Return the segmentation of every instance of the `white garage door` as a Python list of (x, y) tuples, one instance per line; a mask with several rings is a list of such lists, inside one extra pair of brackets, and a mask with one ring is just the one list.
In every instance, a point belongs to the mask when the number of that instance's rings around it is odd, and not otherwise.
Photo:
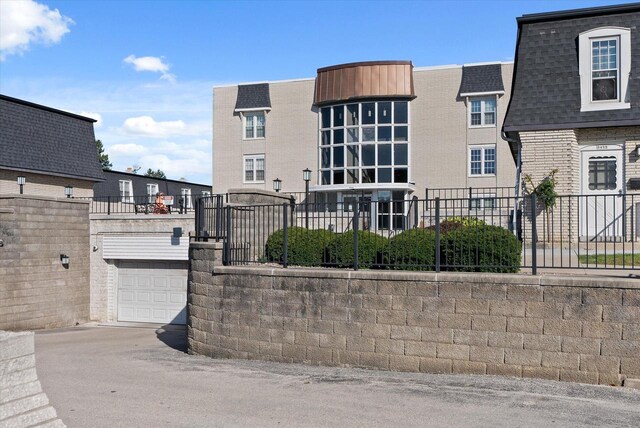
[(187, 270), (187, 262), (164, 261), (160, 262), (136, 261), (119, 261), (118, 266), (118, 321), (182, 324), (186, 324)]

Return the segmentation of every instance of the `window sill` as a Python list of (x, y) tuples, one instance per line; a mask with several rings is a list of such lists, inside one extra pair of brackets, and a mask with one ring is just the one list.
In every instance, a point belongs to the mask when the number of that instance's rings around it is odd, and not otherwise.
[(248, 182), (244, 181), (243, 184), (265, 184), (265, 181), (254, 181)]
[(619, 102), (593, 102), (588, 104), (581, 106), (581, 112), (599, 111), (613, 110), (630, 109), (631, 107), (631, 103)]
[(470, 124), (469, 129), (488, 128), (496, 128), (496, 125), (494, 124), (490, 125), (471, 125)]
[(496, 177), (497, 174), (468, 174), (468, 178), (479, 178), (492, 177)]
[(244, 138), (241, 140), (245, 141), (249, 141), (264, 140), (267, 138), (265, 137), (259, 137), (255, 138)]

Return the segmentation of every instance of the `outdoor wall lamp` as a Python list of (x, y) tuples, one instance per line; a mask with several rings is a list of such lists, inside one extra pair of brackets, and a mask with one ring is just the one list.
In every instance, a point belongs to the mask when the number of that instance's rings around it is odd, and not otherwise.
[(18, 176), (17, 179), (17, 184), (19, 185), (20, 189), (20, 194), (23, 194), (23, 189), (26, 182), (26, 177), (22, 176)]
[(311, 178), (311, 173), (312, 171), (307, 168), (303, 170), (303, 179), (305, 182), (309, 182)]
[(639, 144), (638, 145), (637, 144), (635, 148), (636, 156), (639, 157), (640, 157), (640, 144)]
[(68, 255), (64, 254), (60, 254), (60, 256), (61, 264), (66, 268), (68, 268), (69, 267), (70, 259)]
[(281, 190), (281, 186), (282, 180), (281, 180), (278, 178), (277, 178), (273, 180), (273, 188), (275, 192), (279, 192)]
[(65, 187), (65, 194), (67, 198), (71, 198), (73, 195), (73, 187), (69, 185)]

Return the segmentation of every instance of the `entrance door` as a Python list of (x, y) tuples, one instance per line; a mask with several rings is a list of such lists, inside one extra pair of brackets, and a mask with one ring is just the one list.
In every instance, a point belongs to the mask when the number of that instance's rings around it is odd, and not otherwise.
[(582, 195), (580, 199), (580, 234), (582, 240), (597, 241), (611, 241), (620, 240), (623, 235), (623, 187), (624, 183), (623, 170), (623, 145), (596, 145), (583, 148), (581, 152), (581, 179)]
[(404, 191), (378, 191), (378, 218), (377, 227), (380, 229), (401, 230), (405, 229), (405, 199)]

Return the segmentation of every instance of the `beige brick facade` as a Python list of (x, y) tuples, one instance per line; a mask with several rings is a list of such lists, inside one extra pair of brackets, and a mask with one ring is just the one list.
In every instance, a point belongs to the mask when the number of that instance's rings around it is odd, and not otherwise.
[[(425, 188), (478, 187), (513, 187), (515, 183), (515, 165), (507, 143), (501, 139), (500, 132), (509, 100), (513, 68), (513, 63), (501, 63), (504, 94), (497, 95), (497, 109), (496, 126), (472, 128), (468, 126), (468, 99), (458, 95), (462, 77), (462, 66), (452, 66), (415, 68), (413, 72), (416, 98), (410, 102), (410, 133), (409, 137), (410, 181), (415, 182), (413, 193), (423, 199)], [(265, 139), (242, 140), (242, 115), (234, 111), (238, 90), (238, 85), (213, 87), (213, 192), (223, 193), (232, 188), (256, 188), (271, 191), (273, 178), (281, 178), (283, 191), (304, 192), (302, 170), (306, 168), (313, 170), (310, 186), (318, 185), (319, 119), (318, 108), (313, 105), (315, 79), (302, 79), (290, 81), (269, 82), (272, 109), (266, 113)], [(496, 145), (497, 174), (485, 176), (469, 176), (469, 147), (474, 145)], [(243, 155), (265, 154), (266, 171), (264, 183), (243, 183)]]
[[(522, 145), (522, 176), (530, 175), (535, 185), (556, 168), (557, 194), (565, 196), (558, 199), (557, 205), (550, 213), (550, 220), (548, 226), (544, 212), (537, 210), (539, 240), (556, 242), (566, 242), (578, 240), (581, 233), (579, 224), (581, 207), (579, 198), (575, 195), (584, 194), (584, 176), (589, 172), (583, 171), (581, 163), (581, 149), (600, 145), (623, 144), (624, 148), (622, 167), (623, 180), (626, 192), (635, 195), (625, 198), (626, 240), (638, 239), (635, 230), (636, 218), (634, 213), (636, 209), (635, 205), (640, 201), (640, 192), (628, 188), (629, 178), (640, 178), (640, 161), (635, 147), (640, 143), (640, 127), (577, 129), (521, 132), (519, 134)], [(529, 203), (524, 202), (525, 236), (531, 236), (531, 209)]]
[(4, 169), (0, 169), (0, 194), (19, 194), (19, 187), (17, 183), (17, 176), (24, 176), (26, 180), (24, 187), (24, 194), (29, 195), (52, 197), (62, 198), (65, 197), (65, 186), (73, 186), (73, 196), (79, 198), (88, 198), (93, 196), (93, 186), (95, 182), (93, 181), (62, 177), (44, 174), (36, 174)]

